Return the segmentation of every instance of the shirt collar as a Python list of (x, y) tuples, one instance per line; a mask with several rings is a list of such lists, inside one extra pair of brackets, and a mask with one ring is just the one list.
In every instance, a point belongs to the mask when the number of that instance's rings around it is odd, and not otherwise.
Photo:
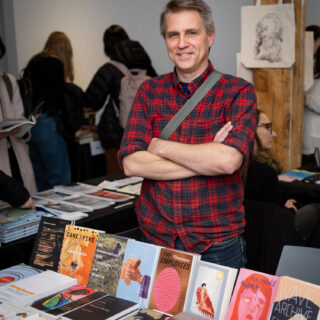
[(208, 77), (214, 70), (213, 66), (210, 60), (209, 59), (209, 64), (205, 71), (191, 82), (188, 87), (190, 93), (189, 95), (185, 93), (184, 93), (179, 80), (177, 76), (176, 70), (175, 69), (173, 74), (174, 76), (173, 80), (175, 89), (183, 95), (188, 96), (193, 94), (199, 87)]

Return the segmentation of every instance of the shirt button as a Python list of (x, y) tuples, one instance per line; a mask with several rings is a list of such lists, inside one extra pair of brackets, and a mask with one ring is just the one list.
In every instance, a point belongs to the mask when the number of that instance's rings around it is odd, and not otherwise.
[(183, 126), (184, 124), (184, 127), (186, 127), (188, 126), (188, 122), (184, 122)]
[(175, 200), (175, 201), (178, 205), (179, 201), (179, 200)]

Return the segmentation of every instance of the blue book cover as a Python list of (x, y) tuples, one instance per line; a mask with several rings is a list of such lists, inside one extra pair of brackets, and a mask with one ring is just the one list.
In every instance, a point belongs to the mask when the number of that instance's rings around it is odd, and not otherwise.
[(140, 308), (145, 308), (148, 306), (150, 298), (159, 255), (161, 247), (156, 245), (149, 244), (131, 239), (129, 239), (127, 245), (124, 258), (122, 265), (118, 287), (116, 296), (133, 302), (139, 303)]
[(185, 311), (190, 314), (202, 317), (205, 319), (225, 319), (237, 273), (237, 269), (232, 268), (203, 261), (197, 261), (195, 267), (193, 275), (189, 285), (187, 297), (184, 310)]

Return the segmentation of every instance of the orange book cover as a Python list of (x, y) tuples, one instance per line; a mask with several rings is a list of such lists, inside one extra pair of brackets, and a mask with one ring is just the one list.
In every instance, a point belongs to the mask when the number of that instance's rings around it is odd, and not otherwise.
[(93, 229), (72, 225), (67, 225), (65, 230), (63, 243), (61, 251), (58, 272), (72, 277), (77, 279), (79, 285), (87, 285), (91, 269), (93, 259), (95, 251), (97, 240), (99, 233), (98, 231)]
[(191, 253), (167, 248), (162, 248), (160, 254), (156, 271), (149, 307), (150, 309), (154, 309), (171, 315), (175, 315), (183, 310), (184, 305), (190, 278), (194, 266), (195, 260), (198, 260), (199, 256)]

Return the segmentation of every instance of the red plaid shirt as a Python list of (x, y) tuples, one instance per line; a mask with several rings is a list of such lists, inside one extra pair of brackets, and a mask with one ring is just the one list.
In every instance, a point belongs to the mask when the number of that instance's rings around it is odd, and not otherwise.
[[(196, 144), (212, 142), (218, 130), (228, 121), (232, 121), (234, 127), (223, 143), (236, 149), (243, 155), (244, 163), (238, 171), (231, 175), (209, 176), (198, 176), (179, 180), (159, 181), (144, 179), (139, 200), (136, 207), (138, 219), (141, 227), (150, 242), (168, 247), (174, 247), (176, 236), (181, 239), (186, 249), (198, 253), (203, 252), (213, 244), (235, 237), (243, 232), (245, 227), (243, 200), (243, 186), (241, 176), (241, 172), (247, 161), (249, 150), (249, 146), (254, 136), (256, 108), (256, 96), (252, 85), (242, 79), (228, 75), (224, 75), (217, 84), (200, 102), (170, 137), (171, 140), (191, 144)], [(175, 72), (147, 80), (142, 86), (138, 92), (133, 105), (125, 131), (119, 153), (121, 166), (123, 158), (135, 152), (147, 150), (152, 137), (158, 137), (167, 123), (176, 113), (209, 75), (214, 70), (211, 62), (205, 72), (189, 84), (190, 95), (183, 93), (181, 85)]]

